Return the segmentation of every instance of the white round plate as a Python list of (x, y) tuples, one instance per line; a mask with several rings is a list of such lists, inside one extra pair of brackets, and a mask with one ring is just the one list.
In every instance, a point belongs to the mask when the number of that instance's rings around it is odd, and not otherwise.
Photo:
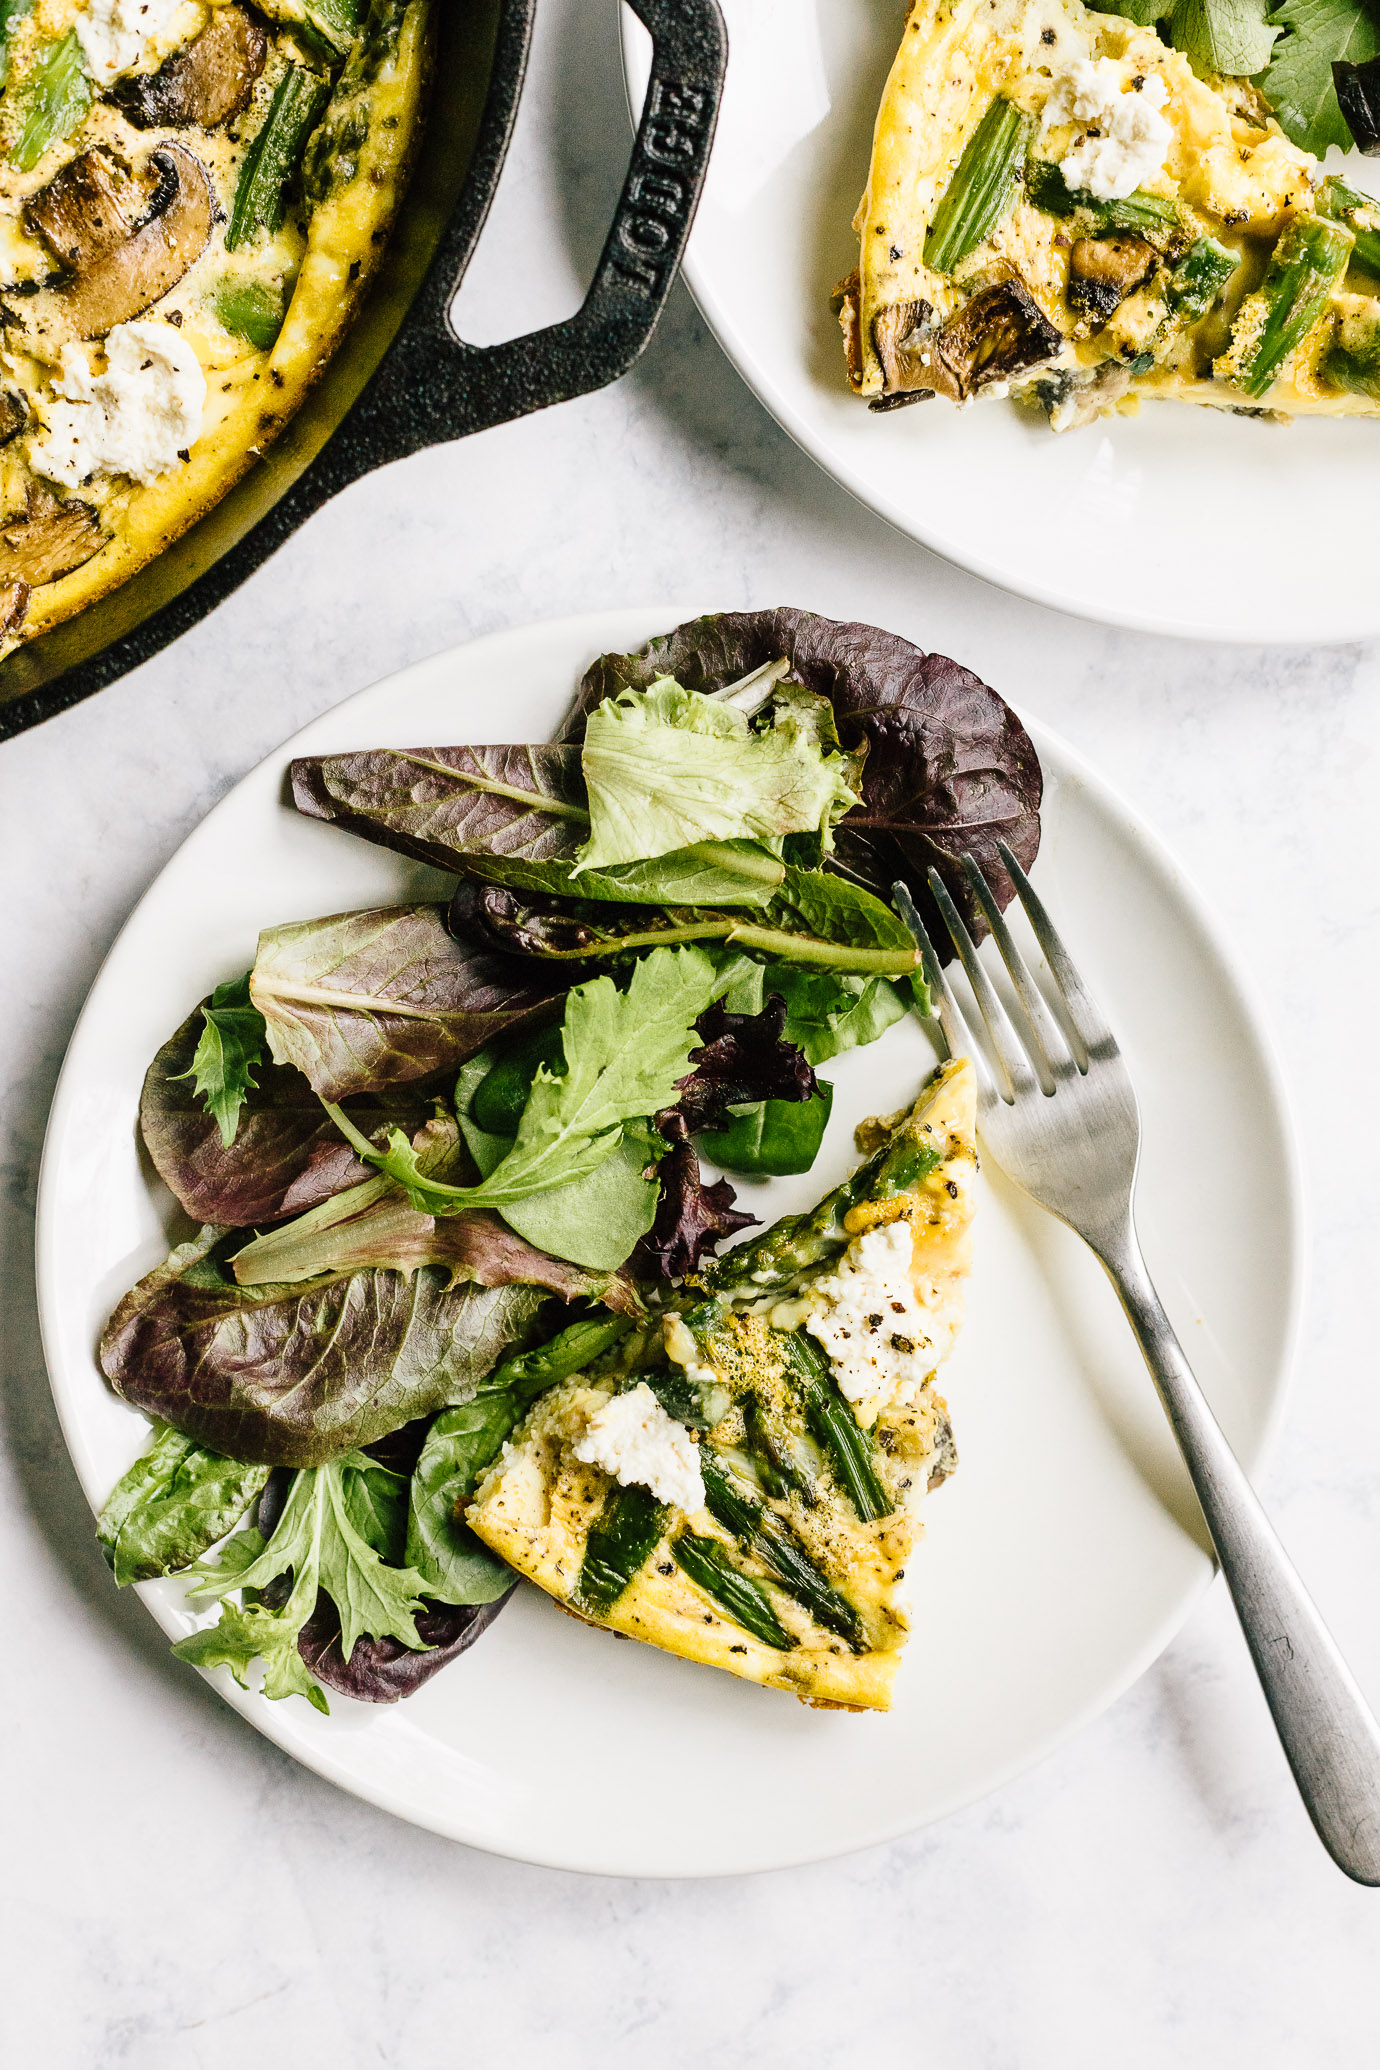
[[(238, 1690), (223, 1669), (209, 1679), (257, 1729), (342, 1787), (427, 1827), (498, 1852), (556, 1866), (631, 1875), (715, 1874), (782, 1866), (865, 1846), (938, 1818), (1025, 1767), (1116, 1697), (1159, 1653), (1210, 1576), (1200, 1523), (1151, 1388), (1102, 1272), (1073, 1237), (1028, 1206), (989, 1167), (982, 1185), (968, 1323), (946, 1377), (962, 1466), (928, 1507), (928, 1537), (914, 1564), (914, 1632), (889, 1716), (824, 1713), (576, 1623), (527, 1586), (474, 1648), (401, 1706), (375, 1708), (331, 1695), (332, 1715)], [(135, 909), (95, 983), (70, 1045), (48, 1126), (38, 1212), (38, 1281), (45, 1350), (64, 1432), (93, 1508), (146, 1442), (144, 1419), (108, 1392), (93, 1357), (100, 1329), (119, 1295), (165, 1255), (177, 1212), (137, 1149), (137, 1099), (146, 1064), (195, 1000), (249, 965), (261, 926), (434, 893), (445, 880), (286, 807), (282, 776), (293, 754), (549, 736), (586, 664), (601, 651), (625, 651), (698, 612), (670, 606), (579, 617), (492, 637), (409, 668), (321, 717), (244, 779), (189, 838)], [(1153, 1274), (1212, 1401), (1247, 1463), (1257, 1461), (1280, 1409), (1301, 1291), (1299, 1177), (1281, 1087), (1257, 1018), (1210, 923), (1153, 837), (1054, 735), (1032, 727), (1048, 781), (1038, 880), (1130, 1057), (1147, 1134), (1139, 1218)], [(760, 1214), (811, 1202), (850, 1167), (852, 1126), (910, 1100), (935, 1059), (923, 1027), (911, 1019), (827, 1069), (838, 1088), (831, 1128), (813, 1175), (741, 1190)], [(192, 1628), (177, 1581), (144, 1585), (145, 1602), (171, 1637)]]
[[(876, 108), (905, 21), (905, 0), (720, 0), (731, 39), (727, 87), (710, 169), (683, 271), (719, 343), (760, 400), (805, 451), (859, 499), (938, 554), (1012, 592), (1092, 619), (1142, 630), (1232, 641), (1325, 643), (1366, 638), (1380, 631), (1380, 586), (1374, 579), (1374, 502), (1380, 470), (1380, 424), (1352, 419), (1277, 426), (1195, 406), (1150, 402), (1138, 416), (1055, 437), (1038, 414), (991, 402), (960, 413), (938, 401), (878, 416), (848, 390), (830, 292), (859, 260), (851, 223), (866, 177)], [(650, 42), (627, 8), (621, 13), (630, 101), (642, 106)], [(1347, 180), (1377, 189), (1377, 164), (1349, 154)]]

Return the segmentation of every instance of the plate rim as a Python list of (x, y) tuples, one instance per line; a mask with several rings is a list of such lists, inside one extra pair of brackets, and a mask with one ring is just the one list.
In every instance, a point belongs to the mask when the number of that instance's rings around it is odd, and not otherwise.
[[(1302, 631), (1262, 631), (1230, 621), (1190, 621), (1165, 613), (1120, 609), (1003, 571), (978, 553), (959, 552), (870, 483), (864, 470), (830, 456), (804, 415), (785, 398), (765, 367), (754, 360), (744, 342), (749, 330), (734, 323), (722, 298), (708, 285), (698, 260), (703, 237), (702, 210), (688, 240), (680, 269), (688, 290), (716, 343), (744, 385), (803, 454), (862, 507), (945, 564), (989, 584), (994, 589), (1090, 624), (1166, 638), (1203, 641), (1234, 647), (1279, 649), (1344, 646), (1380, 637), (1380, 589), (1371, 610), (1347, 621), (1339, 632), (1334, 625)], [(620, 12), (619, 42), (625, 100), (631, 131), (636, 134), (646, 71), (643, 44), (650, 49), (645, 30), (626, 6)]]
[[(335, 1786), (419, 1828), (505, 1858), (576, 1873), (677, 1881), (790, 1869), (860, 1853), (945, 1820), (1037, 1766), (1111, 1707), (1147, 1671), (1181, 1629), (1218, 1572), (1207, 1560), (1121, 1672), (1074, 1712), (972, 1788), (959, 1786), (918, 1819), (904, 1812), (840, 1846), (803, 1845), (735, 1866), (629, 1867), (626, 1858), (501, 1844), (443, 1806), (424, 1812), (399, 1788), (350, 1772), (349, 1737), (312, 1739), (289, 1707), (199, 1668), (203, 1681), (262, 1735)], [(96, 1367), (80, 1377), (63, 1371), (50, 1318), (57, 1306), (56, 1143), (67, 1108), (80, 1090), (74, 1055), (88, 1019), (99, 1011), (101, 986), (125, 939), (190, 842), (270, 764), (277, 768), (317, 726), (374, 693), (435, 669), (452, 655), (518, 644), (535, 632), (558, 633), (603, 651), (628, 635), (609, 628), (663, 621), (668, 627), (705, 614), (699, 604), (646, 604), (532, 620), (438, 650), (357, 690), (312, 718), (246, 770), (187, 833), (150, 879), (125, 919), (95, 973), (69, 1037), (45, 1127), (35, 1212), (35, 1277), (41, 1339), (49, 1385), (69, 1458), (93, 1517), (105, 1498), (90, 1487), (79, 1402), (85, 1387), (99, 1382)], [(1213, 909), (1157, 830), (1058, 730), (1021, 710), (1038, 750), (1118, 817), (1124, 831), (1169, 881), (1210, 949), (1269, 1090), (1271, 1115), (1287, 1182), (1287, 1299), (1270, 1398), (1253, 1445), (1241, 1448), (1243, 1462), (1254, 1481), (1274, 1449), (1292, 1394), (1306, 1307), (1311, 1209), (1299, 1129), (1281, 1056), (1255, 983), (1224, 936)], [(135, 1584), (135, 1591), (166, 1636), (181, 1636), (181, 1628), (160, 1599), (168, 1581)]]

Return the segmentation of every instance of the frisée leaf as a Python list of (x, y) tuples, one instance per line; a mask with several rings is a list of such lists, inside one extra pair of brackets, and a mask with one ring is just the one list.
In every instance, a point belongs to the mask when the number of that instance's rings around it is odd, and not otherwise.
[(760, 731), (736, 706), (711, 700), (666, 676), (651, 683), (645, 692), (628, 690), (600, 705), (587, 719), (581, 764), (588, 795), (591, 834), (579, 853), (578, 871), (637, 861), (712, 840), (778, 841), (789, 833), (815, 834), (827, 850), (834, 821), (858, 802), (861, 759), (824, 746), (818, 732), (789, 703)]

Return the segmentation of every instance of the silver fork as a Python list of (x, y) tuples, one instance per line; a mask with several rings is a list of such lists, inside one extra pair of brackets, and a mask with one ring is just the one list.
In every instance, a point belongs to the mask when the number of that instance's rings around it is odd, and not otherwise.
[(1060, 1218), (1087, 1242), (1108, 1272), (1139, 1343), (1187, 1466), (1287, 1758), (1318, 1835), (1336, 1863), (1360, 1884), (1380, 1885), (1380, 1728), (1293, 1567), (1200, 1389), (1147, 1273), (1131, 1209), (1141, 1136), (1137, 1102), (1116, 1041), (1016, 858), (1003, 843), (999, 849), (1048, 966), (1062, 1010), (1057, 1020), (1022, 956), (973, 857), (964, 858), (967, 874), (1010, 978), (1014, 996), (1009, 1013), (993, 987), (962, 917), (936, 871), (928, 879), (984, 1021), (994, 1070), (975, 1043), (905, 884), (894, 886), (895, 903), (920, 948), (944, 1040), (952, 1055), (973, 1054), (979, 1079), (979, 1131), (992, 1158), (1031, 1199)]

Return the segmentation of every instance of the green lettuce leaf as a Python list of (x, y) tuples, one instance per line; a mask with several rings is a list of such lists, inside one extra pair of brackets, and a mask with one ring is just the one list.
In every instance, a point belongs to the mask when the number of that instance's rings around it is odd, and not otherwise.
[(239, 1534), (229, 1559), (197, 1565), (192, 1595), (196, 1601), (221, 1601), (233, 1592), (263, 1591), (281, 1577), (291, 1576), (290, 1591), (280, 1610), (267, 1610), (255, 1602), (222, 1614), (221, 1626), (178, 1643), (173, 1652), (200, 1665), (226, 1664), (245, 1687), (248, 1664), (256, 1655), (264, 1659), (266, 1695), (304, 1694), (323, 1711), (327, 1702), (297, 1654), (297, 1636), (314, 1610), (319, 1590), (328, 1593), (340, 1617), (342, 1654), (347, 1663), (360, 1636), (395, 1638), (411, 1650), (423, 1647), (414, 1621), (422, 1606), (422, 1577), (413, 1567), (388, 1565), (370, 1537), (401, 1538), (404, 1527), (403, 1495), (381, 1495), (378, 1482), (398, 1480), (361, 1452), (351, 1452), (295, 1477), (277, 1526), (267, 1543), (253, 1530)]
[(180, 1075), (194, 1078), (195, 1090), (219, 1126), (222, 1145), (227, 1150), (235, 1140), (240, 1112), (251, 1089), (258, 1084), (252, 1072), (262, 1061), (267, 1034), (265, 1018), (250, 1001), (250, 976), (246, 973), (242, 978), (218, 986), (202, 1012), (204, 1024), (189, 1071)]
[(627, 691), (601, 705), (587, 720), (582, 759), (591, 822), (590, 837), (578, 853), (581, 872), (661, 855), (707, 840), (749, 839), (775, 843), (790, 832), (814, 833), (829, 847), (833, 822), (859, 802), (861, 760), (823, 747), (819, 722), (803, 718), (791, 702), (775, 710), (775, 723), (759, 731), (742, 711), (684, 688), (667, 676), (642, 691)]
[(1272, 26), (1289, 31), (1276, 46), (1270, 65), (1258, 81), (1286, 134), (1301, 148), (1321, 155), (1331, 146), (1350, 150), (1353, 140), (1336, 98), (1331, 64), (1338, 59), (1361, 63), (1380, 55), (1380, 21), (1353, 0), (1285, 0), (1267, 19)]
[(635, 965), (626, 990), (620, 992), (610, 978), (600, 977), (573, 989), (567, 997), (561, 1035), (566, 1069), (561, 1075), (538, 1069), (511, 1150), (477, 1186), (452, 1186), (428, 1178), (409, 1140), (395, 1130), (384, 1153), (376, 1151), (338, 1108), (329, 1109), (358, 1153), (402, 1185), (416, 1208), (439, 1217), (486, 1205), (503, 1210), (590, 1174), (619, 1148), (625, 1123), (647, 1117), (672, 1103), (698, 1041), (693, 1023), (731, 980), (731, 967), (697, 947), (653, 951)]
[(156, 1425), (153, 1443), (117, 1483), (98, 1519), (97, 1536), (119, 1586), (172, 1573), (192, 1565), (234, 1527), (264, 1487), (270, 1469), (223, 1458), (170, 1426)]
[(256, 1659), (263, 1663), (263, 1695), (277, 1701), (294, 1694), (303, 1696), (319, 1711), (327, 1715), (330, 1707), (320, 1686), (304, 1664), (298, 1650), (298, 1637), (306, 1616), (298, 1617), (295, 1607), (280, 1614), (267, 1611), (258, 1605), (242, 1606), (225, 1603), (217, 1623), (175, 1644), (171, 1650), (178, 1658), (208, 1670), (221, 1665), (228, 1667), (241, 1687), (249, 1689), (248, 1671)]

